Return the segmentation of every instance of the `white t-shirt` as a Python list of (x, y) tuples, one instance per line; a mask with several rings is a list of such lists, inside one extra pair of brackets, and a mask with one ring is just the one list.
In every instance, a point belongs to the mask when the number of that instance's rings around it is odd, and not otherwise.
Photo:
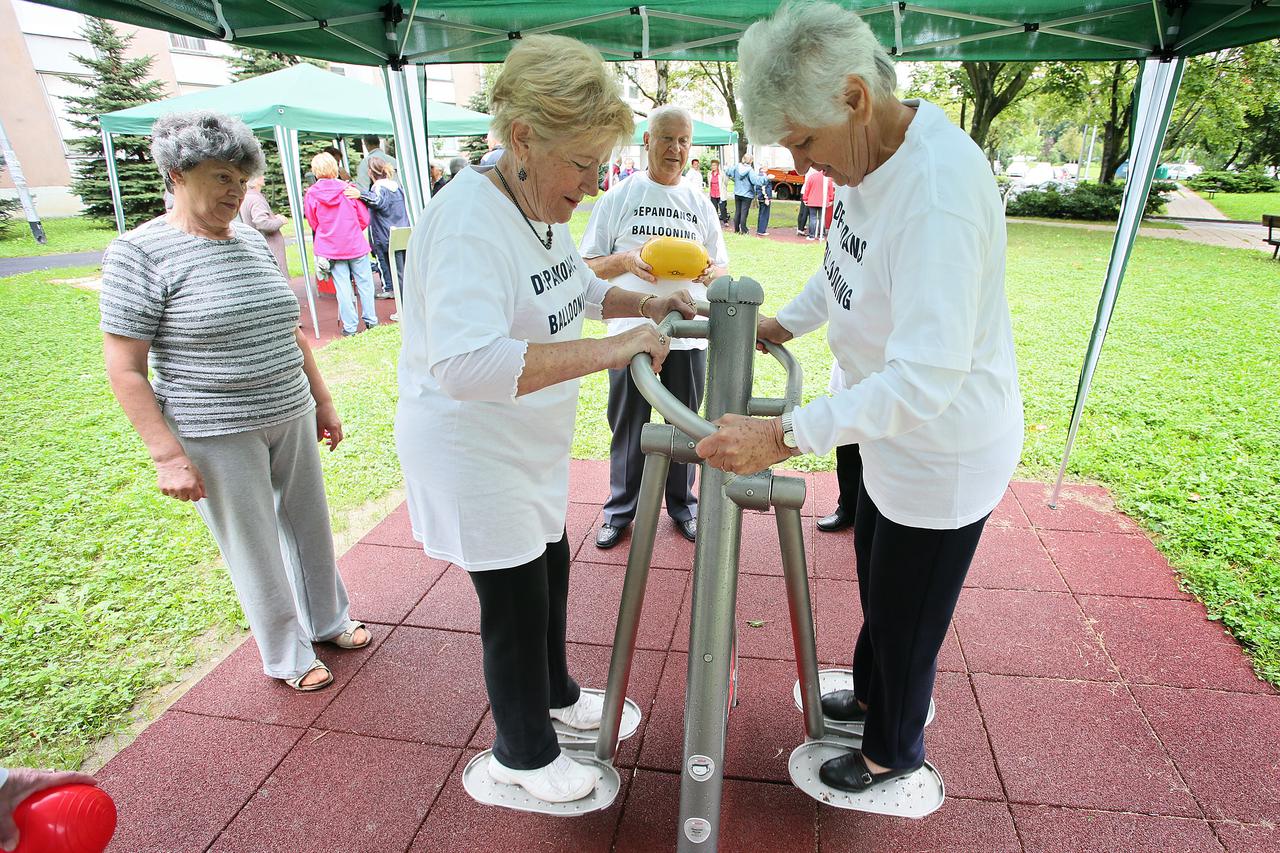
[[(510, 200), (477, 169), (465, 169), (452, 180), (450, 191), (435, 198), (412, 235), (407, 257), (395, 436), (405, 479), (413, 531), (428, 555), (454, 563), (469, 571), (509, 568), (529, 562), (563, 536), (567, 509), (568, 467), (579, 381), (567, 381), (518, 397), (514, 394), (528, 344), (578, 340), (585, 312), (597, 317), (609, 284), (594, 276), (576, 251), (566, 224), (554, 224), (552, 250), (543, 247)], [(474, 370), (474, 382), (458, 374)], [(541, 235), (547, 225), (534, 223)]]
[(703, 187), (703, 179), (700, 170), (689, 167), (685, 173), (680, 178), (681, 183), (686, 184), (701, 194)]
[(840, 444), (859, 443), (867, 491), (886, 518), (906, 526), (951, 530), (979, 520), (998, 504), (1021, 454), (1023, 422), (1009, 312), (1004, 287), (1006, 224), (994, 180), (982, 152), (939, 108), (925, 101), (906, 103), (919, 106), (901, 147), (857, 187), (838, 187), (822, 267), (777, 317), (781, 325), (799, 335), (828, 322), (828, 339), (847, 389), (797, 409), (793, 422), (800, 449), (821, 454)]
[[(716, 212), (708, 198), (688, 184), (662, 185), (651, 180), (646, 172), (637, 172), (604, 194), (594, 205), (580, 248), (583, 258), (602, 257), (639, 248), (654, 237), (669, 236), (694, 240), (705, 246), (712, 264), (723, 267), (728, 265), (728, 255)], [(695, 299), (706, 299), (706, 286), (695, 282), (660, 278), (653, 285), (630, 273), (622, 273), (609, 283), (627, 289), (664, 297), (686, 288)], [(648, 322), (641, 318), (620, 318), (607, 321), (608, 333), (614, 335)], [(706, 349), (707, 339), (677, 338), (670, 343), (673, 350)]]

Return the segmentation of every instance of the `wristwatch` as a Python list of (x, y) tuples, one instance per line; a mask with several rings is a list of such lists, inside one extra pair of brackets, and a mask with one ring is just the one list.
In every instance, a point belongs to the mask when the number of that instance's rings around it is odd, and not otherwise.
[(786, 447), (794, 450), (798, 447), (793, 428), (792, 417), (792, 411), (790, 410), (782, 414), (781, 419), (781, 424), (783, 432), (783, 443)]

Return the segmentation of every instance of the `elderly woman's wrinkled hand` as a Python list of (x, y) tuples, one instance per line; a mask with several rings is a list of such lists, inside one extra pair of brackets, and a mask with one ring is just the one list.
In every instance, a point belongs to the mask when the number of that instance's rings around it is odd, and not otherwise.
[(790, 457), (792, 453), (782, 442), (781, 428), (778, 419), (763, 419), (735, 414), (726, 414), (714, 422), (719, 427), (718, 431), (699, 441), (696, 452), (715, 468), (737, 474), (749, 475), (762, 471), (776, 463)]
[(660, 322), (673, 312), (678, 312), (683, 319), (694, 319), (697, 315), (695, 304), (691, 294), (686, 290), (681, 290), (666, 297), (657, 298), (650, 300), (651, 304), (646, 306), (646, 313), (656, 322)]
[(343, 193), (346, 198), (353, 199), (359, 199), (361, 196), (361, 191), (359, 187), (352, 184), (343, 189)]
[(781, 345), (793, 339), (794, 335), (779, 323), (776, 318), (761, 316), (758, 322), (757, 337), (757, 349), (764, 353), (765, 349), (763, 342), (767, 342)]
[(659, 373), (670, 349), (670, 339), (666, 334), (660, 333), (656, 326), (643, 325), (604, 339), (610, 346), (606, 367), (612, 369), (626, 369), (635, 355), (642, 352), (647, 353), (651, 359), (654, 372)]
[(709, 263), (699, 276), (694, 279), (694, 282), (705, 285), (710, 285), (714, 280), (725, 272), (713, 263)]
[(316, 415), (317, 441), (327, 443), (330, 451), (334, 451), (344, 438), (342, 423), (332, 402), (316, 405)]
[(624, 267), (626, 271), (650, 283), (656, 282), (656, 277), (652, 271), (652, 266), (641, 258), (641, 250), (637, 248), (623, 254)]
[(16, 849), (19, 839), (19, 831), (11, 815), (17, 806), (34, 793), (56, 786), (76, 784), (96, 785), (96, 779), (86, 774), (70, 771), (52, 771), (15, 768), (10, 771), (4, 785), (0, 787), (0, 848), (7, 851)]
[(199, 471), (191, 460), (184, 455), (156, 463), (158, 489), (167, 496), (183, 501), (197, 501), (206, 497), (206, 490)]

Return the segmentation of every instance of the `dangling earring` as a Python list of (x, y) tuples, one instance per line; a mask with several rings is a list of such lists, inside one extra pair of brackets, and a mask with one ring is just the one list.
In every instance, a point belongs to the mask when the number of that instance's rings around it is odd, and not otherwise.
[(517, 176), (519, 180), (523, 182), (527, 180), (528, 174), (525, 168), (522, 165), (517, 172)]

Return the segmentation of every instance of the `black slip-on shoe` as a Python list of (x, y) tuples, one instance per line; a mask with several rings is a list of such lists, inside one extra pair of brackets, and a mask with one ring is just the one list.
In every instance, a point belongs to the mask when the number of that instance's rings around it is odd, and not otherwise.
[(824, 716), (829, 719), (844, 722), (865, 722), (866, 711), (860, 707), (853, 690), (844, 689), (831, 692), (821, 697), (821, 704)]
[(691, 542), (696, 541), (697, 529), (697, 519), (690, 519), (685, 521), (677, 521), (676, 525), (679, 531), (684, 538)]
[(869, 769), (860, 750), (850, 752), (828, 760), (820, 767), (819, 778), (825, 784), (839, 790), (855, 793), (861, 793), (873, 787), (913, 773), (924, 765), (875, 773)]
[(596, 547), (603, 549), (607, 549), (612, 548), (618, 544), (621, 539), (625, 527), (614, 526), (606, 523), (602, 524), (596, 535), (595, 542)]
[(817, 527), (820, 531), (827, 532), (833, 532), (843, 530), (850, 527), (854, 524), (855, 516), (853, 512), (845, 509), (839, 506), (834, 512), (829, 515), (818, 520)]

